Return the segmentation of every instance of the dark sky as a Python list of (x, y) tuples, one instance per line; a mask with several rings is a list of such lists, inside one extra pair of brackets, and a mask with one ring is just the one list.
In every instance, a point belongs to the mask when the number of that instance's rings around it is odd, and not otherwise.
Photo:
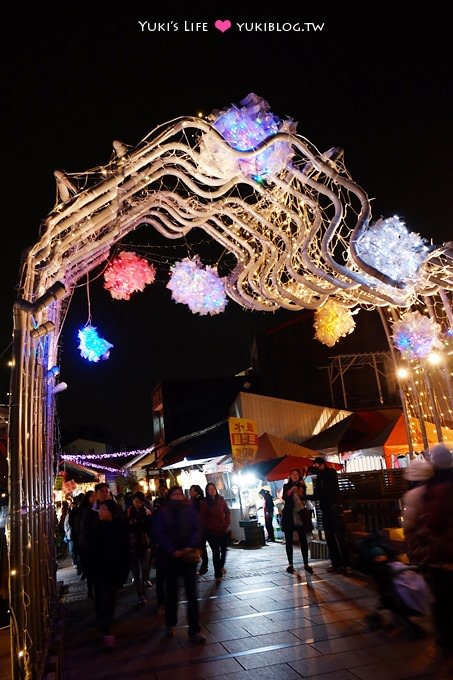
[[(188, 3), (183, 11), (172, 3), (83, 1), (79, 2), (11, 2), (2, 10), (3, 76), (3, 212), (4, 257), (1, 302), (1, 401), (7, 401), (9, 344), (12, 330), (12, 307), (19, 278), (21, 252), (38, 240), (40, 223), (53, 208), (55, 200), (54, 169), (80, 173), (110, 160), (114, 138), (134, 147), (157, 125), (179, 116), (225, 108), (253, 91), (268, 101), (274, 114), (298, 121), (297, 131), (322, 151), (334, 146), (344, 147), (347, 170), (372, 198), (373, 219), (398, 213), (412, 230), (438, 243), (451, 239), (452, 66), (449, 2), (433, 1), (426, 5), (391, 2), (306, 2), (288, 5), (252, 2), (230, 3)], [(254, 333), (289, 317), (293, 312), (263, 313), (245, 311), (230, 300), (223, 316), (196, 317), (184, 306), (173, 303), (165, 286), (169, 263), (184, 255), (149, 232), (134, 235), (159, 262), (157, 284), (129, 302), (114, 302), (98, 282), (89, 285), (92, 321), (115, 346), (108, 361), (93, 365), (80, 359), (75, 332), (87, 322), (87, 286), (78, 289), (63, 331), (60, 376), (70, 387), (58, 397), (62, 426), (96, 423), (110, 430), (116, 441), (127, 447), (145, 446), (152, 441), (150, 391), (158, 379), (231, 375), (248, 367)], [(322, 31), (269, 31), (269, 24), (291, 27), (308, 22), (324, 25)], [(139, 22), (161, 23), (165, 29), (178, 25), (178, 30), (142, 31)], [(216, 19), (230, 19), (233, 27), (223, 34), (213, 27)], [(195, 31), (193, 23), (206, 24), (208, 31)], [(246, 22), (251, 31), (239, 31), (238, 24)]]

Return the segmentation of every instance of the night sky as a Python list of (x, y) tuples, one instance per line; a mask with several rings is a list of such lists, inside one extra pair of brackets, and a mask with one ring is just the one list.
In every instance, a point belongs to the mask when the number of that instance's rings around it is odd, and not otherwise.
[[(12, 331), (12, 308), (19, 279), (21, 252), (38, 241), (40, 224), (56, 203), (54, 171), (81, 172), (109, 162), (114, 138), (134, 147), (156, 126), (177, 117), (225, 108), (253, 92), (268, 100), (273, 113), (298, 121), (297, 131), (322, 151), (336, 145), (345, 149), (345, 164), (353, 179), (366, 190), (372, 200), (373, 220), (398, 214), (412, 230), (438, 244), (451, 239), (452, 189), (452, 53), (448, 2), (433, 1), (424, 6), (394, 2), (304, 2), (286, 9), (282, 3), (218, 3), (189, 3), (184, 11), (170, 3), (134, 2), (91, 2), (11, 2), (2, 10), (3, 190), (2, 214), (4, 247), (1, 323), (0, 403), (7, 401), (9, 345)], [(248, 368), (253, 337), (257, 332), (290, 318), (293, 312), (262, 313), (246, 311), (230, 300), (224, 314), (212, 317), (194, 316), (185, 306), (172, 302), (166, 285), (169, 264), (187, 255), (187, 247), (166, 243), (149, 229), (139, 229), (131, 238), (145, 247), (158, 268), (157, 283), (127, 302), (112, 301), (94, 272), (89, 288), (81, 281), (66, 319), (61, 346), (61, 379), (68, 383), (68, 390), (57, 397), (61, 427), (95, 424), (110, 431), (112, 441), (124, 448), (144, 447), (152, 442), (151, 389), (160, 379), (228, 376)], [(108, 361), (89, 365), (77, 351), (77, 329), (86, 324), (89, 306), (93, 323), (115, 346)], [(232, 28), (222, 34), (213, 26), (217, 19), (232, 21)], [(209, 253), (210, 244), (194, 241), (191, 252)], [(147, 30), (157, 24), (162, 30)]]

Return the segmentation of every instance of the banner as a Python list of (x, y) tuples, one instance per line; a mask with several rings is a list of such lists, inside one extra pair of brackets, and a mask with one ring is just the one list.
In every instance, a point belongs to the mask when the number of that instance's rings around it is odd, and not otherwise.
[(230, 417), (228, 420), (230, 436), (233, 465), (235, 469), (240, 469), (245, 465), (254, 461), (258, 450), (258, 432), (256, 422), (251, 419)]

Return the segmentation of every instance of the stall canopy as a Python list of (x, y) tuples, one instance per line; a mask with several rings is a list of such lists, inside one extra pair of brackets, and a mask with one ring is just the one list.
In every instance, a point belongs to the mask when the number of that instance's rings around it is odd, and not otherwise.
[(355, 412), (341, 421), (318, 434), (304, 441), (302, 445), (331, 454), (374, 448), (383, 446), (393, 428), (402, 415), (401, 409), (388, 408)]
[[(267, 481), (275, 481), (282, 480), (288, 477), (292, 469), (296, 468), (301, 470), (302, 472), (313, 464), (313, 458), (309, 458), (294, 456), (285, 456), (279, 460), (276, 464), (266, 475)], [(327, 463), (328, 467), (332, 467), (338, 470), (343, 470), (343, 465), (335, 463)]]
[(274, 470), (276, 466), (286, 458), (290, 458), (296, 460), (296, 464), (291, 467), (307, 467), (312, 464), (314, 458), (320, 455), (319, 452), (283, 439), (267, 433), (263, 433), (258, 439), (258, 450), (254, 462), (243, 468), (243, 472), (253, 474), (260, 479), (269, 478), (269, 473)]
[(96, 482), (100, 479), (98, 473), (92, 469), (71, 461), (62, 461), (59, 466), (60, 471), (65, 473), (66, 479), (67, 481), (72, 480), (77, 483), (85, 483)]
[(212, 426), (198, 432), (179, 439), (169, 445), (169, 449), (165, 455), (163, 461), (163, 469), (169, 469), (187, 466), (193, 463), (203, 464), (208, 460), (219, 457), (220, 458), (231, 454), (231, 447), (228, 420), (224, 420), (219, 422)]
[[(394, 424), (384, 443), (384, 453), (386, 460), (390, 457), (408, 453), (409, 447), (406, 424), (402, 414)], [(424, 450), (424, 446), (422, 432), (422, 428), (419, 420), (413, 417), (408, 417), (413, 450), (420, 452)], [(439, 440), (438, 432), (434, 424), (428, 421), (424, 421), (423, 425), (429, 445), (437, 443)], [(448, 427), (441, 427), (442, 438), (444, 442), (453, 441), (453, 429)]]

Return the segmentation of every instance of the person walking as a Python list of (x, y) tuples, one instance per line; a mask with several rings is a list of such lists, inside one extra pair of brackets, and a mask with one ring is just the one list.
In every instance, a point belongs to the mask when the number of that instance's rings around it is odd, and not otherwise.
[(205, 499), (201, 507), (200, 514), (202, 529), (203, 529), (208, 543), (211, 549), (216, 583), (219, 584), (225, 572), (225, 565), (230, 526), (230, 511), (225, 500), (219, 493), (214, 483), (210, 482), (205, 486)]
[(310, 524), (307, 520), (311, 513), (306, 506), (306, 486), (300, 470), (295, 468), (290, 471), (289, 480), (283, 485), (283, 495), (284, 505), (282, 513), (282, 528), (285, 538), (285, 546), (288, 562), (287, 573), (294, 573), (295, 569), (293, 565), (293, 554), (294, 532), (296, 532), (299, 539), (301, 552), (305, 569), (309, 574), (313, 574), (313, 570), (308, 561), (308, 544), (306, 535), (310, 530)]
[(314, 459), (312, 471), (316, 476), (313, 499), (318, 500), (322, 515), (322, 522), (331, 564), (327, 571), (341, 573), (351, 573), (350, 561), (341, 517), (340, 495), (337, 473), (335, 469), (327, 465), (325, 459), (319, 456)]
[(80, 503), (75, 520), (74, 529), (77, 543), (78, 557), (78, 563), (77, 574), (80, 575), (82, 581), (86, 579), (87, 589), (87, 598), (93, 599), (93, 586), (88, 564), (88, 540), (89, 528), (91, 525), (91, 517), (92, 507), (95, 502), (96, 498), (94, 490), (87, 490), (83, 498)]
[(205, 639), (201, 632), (199, 621), (197, 590), (196, 569), (199, 558), (199, 550), (201, 531), (199, 516), (194, 507), (186, 500), (182, 489), (178, 486), (174, 486), (169, 490), (166, 502), (159, 510), (155, 517), (154, 528), (161, 558), (165, 569), (165, 618), (168, 637), (174, 637), (177, 623), (178, 599), (178, 585), (179, 579), (183, 580), (187, 600), (188, 622), (188, 633), (190, 641), (203, 643)]
[(275, 542), (275, 537), (273, 524), (274, 512), (274, 504), (272, 496), (268, 490), (263, 488), (259, 491), (259, 495), (263, 498), (263, 504), (264, 518), (267, 535), (267, 540), (271, 542)]
[(151, 535), (152, 511), (146, 506), (144, 492), (138, 491), (133, 494), (131, 505), (126, 509), (125, 516), (128, 529), (130, 554), (130, 566), (139, 603), (144, 605), (147, 601), (146, 594), (146, 588), (149, 581), (149, 576), (151, 557)]
[(126, 580), (129, 572), (129, 548), (127, 530), (123, 516), (117, 512), (117, 503), (110, 498), (99, 503), (97, 512), (98, 520), (92, 527), (88, 542), (88, 557), (89, 571), (93, 580), (96, 620), (102, 634), (102, 645), (105, 650), (112, 649), (115, 645), (115, 638), (112, 632), (117, 592)]
[(439, 444), (430, 449), (430, 459), (435, 472), (425, 483), (424, 490), (417, 503), (418, 512), (417, 517), (407, 535), (408, 550), (411, 560), (421, 568), (431, 589), (433, 597), (432, 615), (437, 645), (451, 654), (453, 650), (453, 473), (453, 454), (444, 444)]
[[(202, 488), (199, 485), (195, 484), (190, 487), (189, 491), (190, 503), (192, 503), (199, 515), (201, 511), (201, 505), (204, 501), (204, 496)], [(203, 528), (201, 528), (201, 539), (200, 543), (201, 557), (201, 561), (200, 566), (197, 572), (197, 575), (205, 575), (208, 571), (208, 558), (206, 544), (206, 538), (204, 534)]]

